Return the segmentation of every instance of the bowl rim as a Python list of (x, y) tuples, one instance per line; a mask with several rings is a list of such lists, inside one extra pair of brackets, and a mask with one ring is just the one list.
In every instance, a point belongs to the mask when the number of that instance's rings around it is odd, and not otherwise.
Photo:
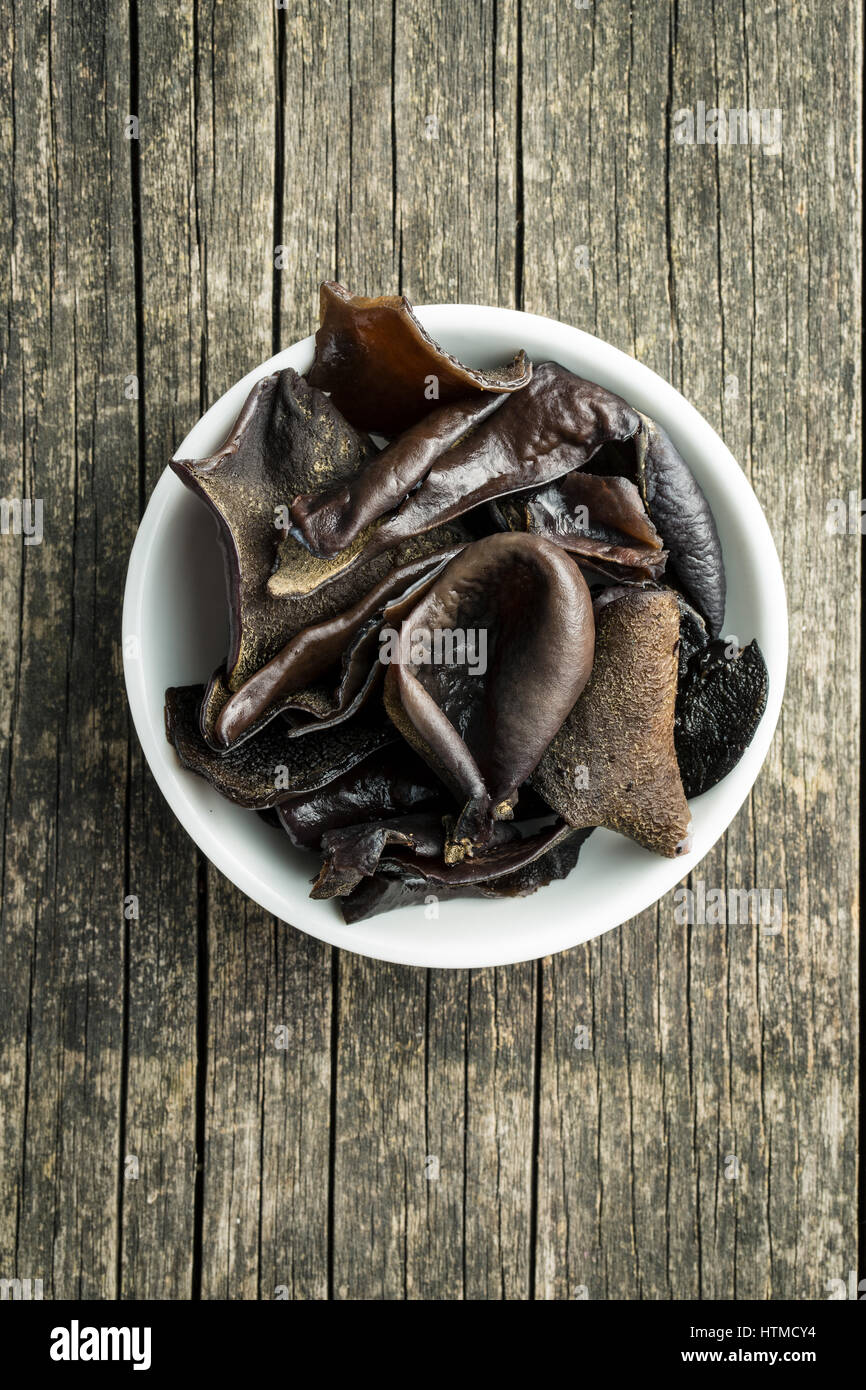
[[(332, 945), (375, 959), (430, 968), (459, 969), (506, 965), (554, 954), (595, 938), (653, 905), (691, 872), (726, 831), (750, 793), (766, 758), (780, 714), (787, 673), (788, 649), (787, 603), (781, 566), (767, 519), (745, 474), (715, 430), (676, 388), (635, 358), (588, 332), (541, 315), (484, 305), (442, 304), (412, 306), (433, 337), (460, 331), (453, 318), (472, 319), (471, 332), (503, 331), (515, 339), (545, 334), (552, 341), (547, 355), (557, 358), (556, 337), (567, 351), (594, 356), (602, 383), (654, 418), (675, 438), (685, 432), (714, 458), (713, 469), (745, 514), (754, 545), (761, 548), (761, 582), (777, 622), (767, 705), (753, 740), (732, 772), (718, 786), (725, 789), (710, 832), (701, 836), (690, 853), (673, 861), (651, 856), (662, 868), (646, 875), (648, 887), (643, 893), (620, 892), (619, 899), (629, 909), (588, 931), (543, 925), (534, 911), (526, 914), (525, 944), (516, 954), (513, 944), (496, 951), (483, 933), (484, 947), (473, 946), (470, 931), (454, 960), (436, 948), (436, 933), (412, 933), (398, 946), (393, 932), (376, 930), (377, 917), (349, 927), (339, 917), (290, 920), (284, 896), (250, 868), (195, 804), (191, 786), (201, 780), (180, 765), (165, 736), (162, 719), (154, 723), (146, 691), (143, 660), (134, 638), (142, 631), (149, 565), (161, 529), (184, 487), (168, 465), (157, 481), (139, 525), (130, 555), (123, 602), (122, 651), (127, 698), (144, 757), (172, 811), (197, 846), (234, 885), (274, 917)], [(307, 336), (254, 367), (218, 398), (189, 430), (173, 458), (201, 457), (215, 447), (204, 442), (230, 407), (236, 416), (254, 383), (281, 368), (312, 357), (314, 335)], [(542, 900), (552, 886), (516, 903), (521, 906)], [(459, 901), (442, 904), (442, 911), (461, 906)], [(595, 837), (612, 833), (596, 830)]]

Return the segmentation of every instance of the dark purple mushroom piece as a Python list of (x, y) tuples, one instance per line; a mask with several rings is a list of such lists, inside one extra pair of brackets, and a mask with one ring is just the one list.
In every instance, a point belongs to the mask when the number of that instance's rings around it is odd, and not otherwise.
[(581, 563), (604, 565), (607, 573), (656, 582), (664, 572), (667, 556), (658, 533), (649, 518), (637, 487), (626, 478), (599, 476), (576, 470), (539, 490), (500, 499), (490, 505), (492, 518), (499, 528), (541, 535), (566, 549)]
[(201, 685), (167, 689), (165, 715), (167, 737), (184, 767), (206, 779), (218, 792), (237, 805), (255, 810), (276, 806), (290, 796), (320, 788), (351, 770), (357, 763), (396, 740), (395, 729), (378, 710), (333, 729), (311, 732), (302, 739), (293, 738), (291, 729), (280, 719), (236, 749), (217, 754), (202, 737), (197, 716), (203, 692)]
[(711, 640), (704, 618), (678, 594), (678, 602), (680, 613), (680, 638), (678, 652), (678, 694), (686, 678), (692, 658), (705, 650)]
[(638, 486), (650, 517), (669, 553), (666, 575), (668, 582), (679, 588), (707, 621), (712, 637), (720, 633), (724, 619), (726, 588), (724, 564), (716, 523), (707, 499), (688, 466), (665, 431), (646, 415), (640, 415), (641, 429), (625, 446), (615, 442), (601, 451), (594, 465), (594, 472), (607, 472), (627, 477)]
[(633, 568), (619, 562), (609, 563), (598, 555), (591, 559), (581, 556), (573, 556), (594, 594), (600, 587), (626, 585), (638, 588), (659, 588), (659, 584), (646, 578), (645, 568), (641, 566)]
[[(372, 522), (335, 556), (316, 556), (291, 532), (281, 542), (276, 570), (268, 584), (272, 594), (286, 596), (307, 594), (334, 581), (337, 575), (380, 555), (401, 542), (458, 517), (480, 505), (515, 491), (539, 486), (586, 464), (607, 441), (629, 439), (639, 427), (639, 416), (621, 398), (549, 361), (536, 368), (530, 384), (507, 400), (473, 430), (442, 453), (397, 509)], [(400, 483), (379, 478), (383, 505), (389, 504)], [(407, 461), (398, 453), (402, 470)], [(345, 527), (351, 527), (351, 517), (345, 517)]]
[(326, 858), (309, 896), (314, 899), (325, 899), (348, 895), (361, 879), (374, 874), (386, 847), (397, 847), (411, 852), (413, 860), (441, 856), (444, 846), (444, 836), (441, 816), (419, 813), (325, 832), (322, 838), (322, 849)]
[(373, 877), (362, 877), (350, 893), (338, 900), (344, 919), (349, 925), (380, 913), (414, 905), (434, 905), (457, 898), (501, 899), (526, 896), (556, 880), (566, 878), (576, 865), (581, 847), (591, 831), (576, 831), (559, 824), (540, 834), (495, 847), (479, 859), (469, 859), (452, 866), (441, 860), (399, 860), (387, 847)]
[[(381, 584), (385, 590), (394, 574), (420, 573), (439, 564), (443, 555), (456, 553), (474, 537), (458, 520), (406, 541), (392, 550), (337, 578), (334, 583), (301, 598), (269, 597), (275, 617), (274, 631), (286, 632), (286, 646), (292, 638), (333, 620), (338, 624), (346, 612), (363, 603), (370, 592)], [(345, 671), (332, 681), (315, 680), (294, 694), (290, 704), (298, 715), (297, 724), (310, 726), (342, 721), (355, 705), (344, 684)], [(246, 682), (239, 682), (238, 671), (231, 685), (225, 669), (220, 667), (206, 688), (199, 717), (203, 735), (218, 752), (223, 746), (217, 733), (217, 722), (226, 703)], [(282, 648), (262, 647), (263, 665), (267, 664)], [(402, 578), (395, 582), (397, 589), (403, 586)]]
[(412, 426), (437, 407), (482, 392), (511, 393), (524, 387), (531, 377), (532, 367), (521, 350), (510, 363), (487, 372), (470, 368), (442, 349), (423, 328), (406, 296), (357, 297), (337, 282), (324, 282), (320, 288), (320, 327), (316, 335), (315, 359), (309, 377), (311, 384), (329, 393), (336, 406), (356, 427), (390, 437)]
[(722, 551), (714, 516), (704, 494), (687, 465), (666, 433), (651, 419), (642, 416), (642, 426), (636, 447), (639, 484), (649, 512), (670, 553), (670, 567), (685, 592), (704, 616), (714, 637), (721, 631), (725, 613), (726, 581)]
[(280, 508), (288, 508), (294, 495), (312, 486), (331, 485), (353, 476), (376, 451), (371, 441), (348, 425), (326, 396), (312, 388), (290, 368), (262, 379), (254, 386), (225, 443), (212, 456), (199, 460), (173, 460), (171, 466), (182, 481), (202, 498), (216, 517), (228, 568), (230, 599), (230, 649), (226, 664), (230, 689), (235, 689), (294, 634), (297, 616), (284, 606), (275, 605), (266, 588), (280, 540)]
[(589, 588), (569, 555), (542, 538), (520, 534), (496, 534), (470, 545), (448, 565), (403, 625), (385, 681), (385, 707), (399, 730), (455, 795), (463, 807), (445, 852), (452, 863), (487, 843), (494, 821), (511, 818), (520, 786), (529, 776), (589, 678), (593, 660), (594, 628)]
[(505, 396), (483, 393), (470, 399), (442, 406), (408, 429), (377, 455), (352, 479), (330, 493), (315, 492), (298, 496), (290, 507), (294, 534), (316, 556), (333, 556), (351, 544), (368, 527), (386, 513), (396, 510), (414, 488), (421, 483), (433, 464), (470, 434), (505, 401)]
[(427, 764), (399, 739), (386, 747), (375, 751), (342, 776), (315, 790), (294, 796), (278, 808), (279, 821), (295, 846), (318, 851), (324, 832), (392, 818), (396, 816), (436, 810), (440, 816), (454, 807), (449, 794)]
[(454, 864), (446, 858), (449, 830), (447, 819), (432, 814), (404, 816), (327, 832), (321, 841), (325, 859), (310, 895), (315, 898), (347, 896), (363, 877), (372, 877), (380, 867), (420, 874), (431, 888), (438, 883), (453, 888), (484, 883), (511, 874), (533, 862), (550, 848), (573, 833), (558, 820), (528, 835), (514, 822), (499, 822), (493, 827), (490, 842), (481, 853)]
[(551, 742), (532, 777), (532, 785), (554, 811), (574, 827), (602, 826), (623, 833), (654, 852), (672, 858), (690, 848), (690, 813), (680, 777), (674, 743), (674, 718), (677, 689), (680, 612), (674, 592), (627, 589), (605, 595), (595, 607), (596, 635), (595, 660), (591, 678), (564, 724)]
[(770, 680), (763, 656), (756, 640), (741, 648), (735, 638), (709, 638), (701, 617), (681, 601), (679, 669), (674, 732), (676, 750), (685, 793), (690, 799), (712, 788), (735, 767), (752, 740), (766, 708)]
[(212, 743), (220, 749), (232, 747), (257, 732), (274, 717), (289, 710), (308, 715), (321, 727), (341, 721), (359, 707), (370, 691), (379, 668), (378, 657), (378, 635), (384, 624), (400, 623), (447, 563), (463, 547), (458, 545), (393, 570), (356, 603), (336, 616), (306, 627), (235, 692), (223, 691), (224, 701), (215, 721)]
[(269, 592), (268, 585), (291, 502), (297, 492), (335, 485), (350, 479), (377, 450), (370, 440), (350, 427), (327, 397), (288, 368), (255, 384), (225, 444), (211, 456), (201, 460), (176, 460), (171, 465), (182, 481), (204, 500), (216, 518), (227, 567), (229, 586), (230, 646), (226, 663), (208, 685), (200, 716), (203, 735), (218, 748), (214, 727), (225, 701), (299, 632), (348, 608), (393, 569), (470, 538), (457, 524), (418, 538), (346, 576), (312, 598), (288, 603)]

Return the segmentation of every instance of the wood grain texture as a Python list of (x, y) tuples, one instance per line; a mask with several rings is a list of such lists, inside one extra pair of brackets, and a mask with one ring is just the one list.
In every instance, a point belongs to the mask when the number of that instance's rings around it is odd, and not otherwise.
[[(750, 476), (771, 523), (785, 570), (792, 620), (791, 670), (779, 734), (749, 804), (695, 875), (709, 886), (781, 890), (784, 928), (776, 937), (749, 925), (687, 930), (675, 923), (670, 899), (608, 938), (550, 963), (543, 996), (545, 1085), (539, 1184), (539, 1291), (558, 1298), (583, 1285), (591, 1297), (820, 1298), (827, 1279), (856, 1264), (855, 1056), (846, 1020), (856, 1013), (857, 831), (857, 740), (859, 545), (825, 533), (826, 501), (859, 486), (853, 444), (857, 436), (857, 283), (856, 150), (839, 109), (858, 105), (858, 31), (853, 16), (835, 13), (815, 38), (812, 15), (798, 7), (779, 18), (727, 6), (600, 12), (525, 6), (526, 307), (580, 323), (644, 360), (680, 388), (722, 434)], [(782, 109), (782, 151), (677, 144), (670, 138), (673, 112), (705, 105)], [(575, 1165), (588, 1106), (598, 1114), (596, 1152)], [(592, 1052), (570, 1050), (574, 1023), (593, 1020)], [(588, 248), (584, 276), (560, 276), (575, 245)], [(582, 197), (566, 199), (560, 189), (576, 169)], [(577, 120), (568, 95), (574, 88), (588, 95)], [(828, 104), (825, 78), (832, 70), (835, 98)], [(553, 248), (547, 211), (557, 208)]]
[[(196, 850), (173, 823), (133, 741), (133, 776), (130, 821), (129, 890), (138, 896), (140, 918), (130, 923), (128, 946), (128, 1074), (125, 1109), (125, 1155), (134, 1165), (123, 1183), (121, 1288), (124, 1298), (188, 1298), (193, 1293), (196, 1173), (197, 1002), (199, 985), (198, 874)], [(147, 497), (200, 403), (200, 348), (203, 334), (202, 277), (194, 206), (192, 36), (174, 21), (176, 12), (167, 4), (140, 8), (138, 33), (132, 33), (128, 59), (140, 138), (131, 151), (137, 260), (137, 370), (140, 374), (141, 431), (139, 463), (142, 491)]]
[[(827, 1281), (856, 1269), (859, 539), (826, 532), (826, 502), (859, 492), (860, 15), (855, 6), (766, 10), (746, 0), (625, 7), (526, 0), (233, 3), (31, 6), (0, 0), (0, 226), (10, 253), (0, 266), (0, 495), (43, 498), (46, 536), (39, 547), (0, 535), (0, 820), (3, 914), (0, 941), (0, 1277), (43, 1278), (46, 1297), (433, 1299), (822, 1299)], [(782, 890), (783, 930), (680, 924), (671, 897), (606, 937), (550, 960), (490, 971), (424, 972), (340, 954), (271, 919), (205, 864), (164, 803), (140, 755), (123, 699), (119, 634), (124, 567), (140, 510), (175, 447), (204, 408), (252, 365), (314, 328), (318, 280), (335, 276), (358, 292), (405, 290), (417, 303), (460, 300), (522, 307), (595, 331), (672, 380), (720, 432), (756, 487), (783, 559), (791, 616), (791, 670), (779, 731), (752, 797), (694, 877), (711, 886)], [(781, 150), (676, 144), (673, 115), (697, 104), (782, 109)], [(125, 139), (127, 115), (140, 117), (139, 140)]]
[(2, 1055), (4, 1060), (2, 1267), (10, 1276), (42, 1278), (45, 1296), (92, 1297), (116, 1291), (121, 1062), (123, 1047), (123, 884), (127, 742), (117, 604), (137, 515), (136, 414), (123, 394), (123, 376), (135, 359), (128, 146), (114, 112), (126, 104), (126, 7), (112, 6), (102, 14), (65, 6), (52, 17), (17, 4), (4, 10), (4, 31), (14, 35), (4, 86), (4, 212), (7, 250), (2, 375), (2, 495), (43, 499), (43, 543), (25, 547), (20, 536), (1, 536), (3, 583), (3, 805)]

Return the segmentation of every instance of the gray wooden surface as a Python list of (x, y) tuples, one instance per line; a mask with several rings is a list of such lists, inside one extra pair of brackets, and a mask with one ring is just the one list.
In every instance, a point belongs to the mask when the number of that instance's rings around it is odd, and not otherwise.
[[(3, 910), (0, 973), (0, 1278), (42, 1278), (45, 1297), (454, 1299), (825, 1298), (827, 1281), (856, 1269), (859, 536), (827, 535), (827, 500), (859, 494), (859, 5), (537, 0), (257, 0), (66, 4), (0, 0), (1, 495), (44, 500), (44, 543), (0, 535), (0, 797)], [(722, 434), (757, 489), (783, 558), (791, 615), (792, 665), (779, 730), (753, 796), (698, 873), (707, 884), (784, 890), (783, 931), (677, 925), (671, 899), (590, 945), (532, 965), (446, 974), (390, 966), (335, 952), (268, 918), (204, 863), (155, 790), (133, 735), (122, 688), (119, 616), (126, 561), (141, 509), (174, 447), (204, 407), (251, 366), (314, 327), (317, 282), (328, 276), (366, 293), (402, 289), (417, 302), (465, 301), (516, 306), (578, 324), (632, 353), (678, 386)], [(697, 105), (782, 109), (782, 148), (677, 144), (673, 116)], [(577, 1026), (590, 1028), (591, 1048), (574, 1047)], [(139, 140), (125, 138), (128, 114), (139, 116)]]

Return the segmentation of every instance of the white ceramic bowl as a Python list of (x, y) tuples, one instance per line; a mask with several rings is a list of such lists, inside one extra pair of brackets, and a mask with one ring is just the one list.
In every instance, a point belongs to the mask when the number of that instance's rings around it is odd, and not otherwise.
[[(692, 469), (714, 510), (729, 578), (725, 633), (759, 641), (769, 669), (769, 700), (761, 723), (741, 762), (720, 784), (692, 802), (694, 830), (692, 853), (675, 861), (656, 857), (621, 836), (599, 829), (590, 837), (571, 876), (524, 899), (499, 901), (458, 900), (440, 904), (438, 920), (428, 920), (423, 907), (405, 908), (347, 927), (336, 905), (307, 897), (318, 863), (253, 813), (232, 805), (178, 763), (164, 733), (163, 698), (166, 686), (206, 681), (225, 656), (227, 641), (225, 581), (214, 521), (201, 503), (167, 467), (155, 488), (137, 534), (129, 563), (123, 615), (125, 677), (132, 715), (148, 764), (177, 818), (216, 867), (268, 912), (324, 941), (371, 957), (426, 967), (484, 967), (531, 959), (570, 948), (628, 920), (670, 890), (693, 869), (725, 830), (747, 796), (765, 759), (781, 706), (787, 666), (787, 614), (782, 572), (767, 521), (743, 472), (712, 428), (672, 386), (625, 354), (589, 334), (542, 317), (502, 309), (460, 305), (417, 308), (418, 317), (441, 344), (471, 365), (485, 367), (508, 359), (521, 346), (535, 362), (550, 358), (614, 391), (664, 426)], [(289, 365), (303, 373), (312, 364), (312, 336), (256, 367), (216, 402), (189, 432), (176, 457), (207, 456), (223, 441), (253, 384), (262, 376)]]

